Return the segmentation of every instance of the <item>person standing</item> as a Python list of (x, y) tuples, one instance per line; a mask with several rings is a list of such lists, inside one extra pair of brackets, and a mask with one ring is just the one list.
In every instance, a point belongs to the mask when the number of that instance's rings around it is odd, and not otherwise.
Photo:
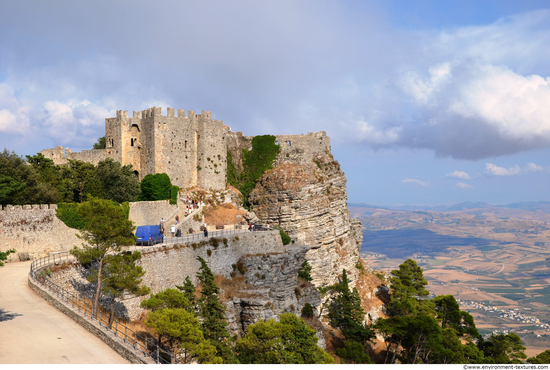
[(175, 219), (176, 221), (176, 226), (179, 222), (179, 215), (176, 215)]

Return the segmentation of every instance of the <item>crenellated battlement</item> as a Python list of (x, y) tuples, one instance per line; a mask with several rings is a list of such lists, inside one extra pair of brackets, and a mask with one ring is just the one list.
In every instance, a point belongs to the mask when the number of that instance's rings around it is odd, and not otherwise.
[(57, 204), (43, 204), (21, 205), (9, 205), (9, 204), (4, 206), (0, 205), (0, 212), (10, 212), (14, 211), (33, 210), (53, 210), (57, 209)]

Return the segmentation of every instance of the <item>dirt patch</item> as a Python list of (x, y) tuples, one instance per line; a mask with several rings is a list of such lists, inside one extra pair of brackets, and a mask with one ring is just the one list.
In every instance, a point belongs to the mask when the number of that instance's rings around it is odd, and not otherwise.
[(223, 303), (231, 300), (235, 297), (240, 298), (254, 298), (258, 296), (257, 294), (253, 293), (247, 292), (247, 290), (256, 290), (256, 287), (247, 283), (246, 277), (235, 275), (231, 280), (219, 275), (216, 275), (214, 280), (216, 284), (220, 287), (220, 299)]
[(245, 212), (244, 210), (239, 210), (232, 204), (228, 203), (224, 203), (217, 206), (208, 206), (204, 208), (204, 216), (205, 222), (209, 225), (232, 225), (237, 224), (243, 221)]

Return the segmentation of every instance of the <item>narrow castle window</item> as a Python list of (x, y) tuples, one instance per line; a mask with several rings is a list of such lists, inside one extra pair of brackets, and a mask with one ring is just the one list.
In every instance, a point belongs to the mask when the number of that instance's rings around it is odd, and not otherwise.
[(131, 146), (134, 146), (134, 138), (131, 138)]
[(187, 148), (187, 141), (184, 142), (184, 147)]
[(291, 146), (291, 142), (290, 141), (286, 141), (286, 144), (289, 146)]

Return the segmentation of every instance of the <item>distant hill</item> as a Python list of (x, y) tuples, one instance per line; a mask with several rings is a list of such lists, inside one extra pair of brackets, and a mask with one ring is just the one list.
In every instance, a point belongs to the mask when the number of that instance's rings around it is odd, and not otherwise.
[(410, 205), (388, 206), (379, 206), (361, 203), (349, 203), (348, 207), (354, 207), (405, 211), (414, 211), (418, 210), (440, 212), (462, 211), (474, 209), (480, 209), (503, 208), (514, 209), (535, 212), (537, 211), (550, 213), (550, 202), (546, 201), (530, 202), (523, 202), (501, 205), (493, 205), (482, 202), (473, 202), (467, 201), (465, 202), (459, 203), (452, 205), (439, 205), (435, 206), (421, 205)]

